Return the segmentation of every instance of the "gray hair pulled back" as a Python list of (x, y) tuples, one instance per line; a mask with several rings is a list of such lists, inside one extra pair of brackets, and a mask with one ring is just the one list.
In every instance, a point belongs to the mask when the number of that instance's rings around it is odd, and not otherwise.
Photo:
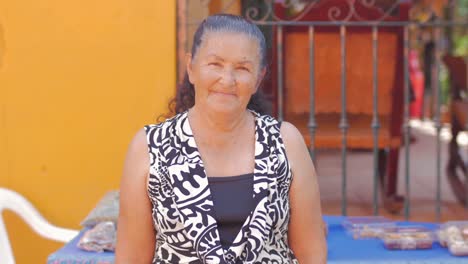
[(258, 42), (260, 55), (260, 64), (261, 68), (266, 67), (266, 43), (264, 35), (256, 25), (240, 16), (233, 15), (229, 14), (219, 14), (207, 17), (200, 25), (194, 35), (193, 43), (191, 53), (193, 58), (197, 52), (202, 42), (204, 37), (207, 32), (217, 32), (236, 33), (240, 33), (244, 34)]

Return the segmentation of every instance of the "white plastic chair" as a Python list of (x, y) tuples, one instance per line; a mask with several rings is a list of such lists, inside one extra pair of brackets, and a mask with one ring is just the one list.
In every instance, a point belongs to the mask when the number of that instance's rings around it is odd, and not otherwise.
[[(0, 187), (0, 214), (6, 209), (13, 211), (17, 214), (37, 233), (41, 236), (48, 239), (66, 243), (78, 235), (79, 231), (57, 227), (49, 223), (37, 210), (29, 201), (19, 194), (11, 190)], [(13, 252), (9, 240), (7, 231), (3, 219), (2, 215), (0, 215), (0, 264), (14, 264), (15, 262)]]

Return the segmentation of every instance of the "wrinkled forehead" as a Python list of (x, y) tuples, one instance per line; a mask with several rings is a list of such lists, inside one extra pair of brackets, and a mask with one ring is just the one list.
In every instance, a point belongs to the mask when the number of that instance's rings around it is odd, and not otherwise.
[(203, 34), (200, 45), (195, 51), (194, 56), (197, 56), (199, 52), (204, 53), (222, 52), (226, 55), (232, 55), (239, 54), (243, 56), (248, 56), (255, 60), (258, 63), (260, 63), (261, 55), (261, 50), (259, 41), (256, 37), (244, 32), (240, 32), (224, 30), (218, 30), (214, 31), (207, 31)]

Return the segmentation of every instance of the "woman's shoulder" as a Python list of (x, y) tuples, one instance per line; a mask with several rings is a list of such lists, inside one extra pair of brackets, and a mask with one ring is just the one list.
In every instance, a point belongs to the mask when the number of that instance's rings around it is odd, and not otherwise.
[(285, 121), (279, 121), (275, 118), (270, 115), (266, 114), (260, 114), (253, 112), (261, 122), (263, 127), (270, 127), (272, 126), (276, 128), (280, 135), (285, 145), (292, 145), (294, 149), (297, 145), (301, 146), (305, 143), (302, 135), (298, 128), (293, 124), (289, 122)]
[(181, 112), (183, 113), (179, 113), (171, 117), (167, 117), (164, 121), (159, 122), (145, 125), (144, 128), (144, 130), (148, 133), (151, 131), (166, 129), (175, 125), (185, 116), (186, 116), (186, 112)]
[(303, 137), (301, 133), (297, 127), (291, 123), (286, 121), (282, 121), (281, 127), (280, 131), (284, 141), (295, 142), (292, 144), (300, 144), (304, 142)]
[(256, 115), (258, 119), (262, 122), (264, 126), (276, 126), (281, 132), (282, 136), (292, 137), (296, 137), (300, 135), (300, 131), (296, 128), (296, 126), (289, 122), (285, 121), (280, 121), (274, 117), (268, 114), (261, 114), (254, 112), (254, 115)]
[(145, 136), (145, 141), (147, 141), (148, 145), (152, 147), (158, 147), (170, 142), (175, 138), (179, 136), (184, 133), (179, 132), (183, 129), (187, 115), (185, 114), (188, 112), (183, 112), (170, 117), (163, 121), (158, 123), (145, 125), (143, 129)]
[(253, 111), (251, 111), (261, 123), (263, 123), (264, 126), (276, 126), (280, 124), (280, 123), (277, 119), (272, 116), (268, 114), (263, 114)]
[(307, 145), (306, 144), (303, 136), (299, 129), (293, 124), (289, 122), (285, 121), (283, 121), (281, 126), (280, 131), (281, 136), (284, 147), (290, 158), (292, 158), (291, 154), (294, 153), (294, 154), (304, 152), (301, 150), (307, 149)]

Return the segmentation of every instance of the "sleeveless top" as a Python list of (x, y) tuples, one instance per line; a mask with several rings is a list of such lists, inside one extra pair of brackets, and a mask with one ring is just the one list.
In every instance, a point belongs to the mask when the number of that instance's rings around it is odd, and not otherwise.
[(289, 192), (292, 175), (277, 121), (273, 117), (252, 112), (255, 117), (255, 165), (253, 175), (253, 190), (252, 197), (255, 206), (245, 220), (231, 245), (225, 250), (222, 246), (215, 214), (213, 198), (202, 160), (198, 151), (186, 111), (160, 124), (145, 126), (150, 162), (147, 192), (152, 205), (153, 224), (156, 230), (156, 243), (153, 263), (202, 263), (206, 264), (223, 263), (229, 264), (242, 263), (298, 263), (288, 244), (288, 226), (290, 218)]
[(248, 216), (255, 206), (253, 198), (253, 173), (236, 176), (222, 177), (208, 177), (209, 185), (211, 192), (214, 205), (214, 215), (218, 226), (218, 230), (220, 235), (220, 239), (223, 249), (228, 249), (232, 244), (237, 234), (241, 228), (245, 220)]

